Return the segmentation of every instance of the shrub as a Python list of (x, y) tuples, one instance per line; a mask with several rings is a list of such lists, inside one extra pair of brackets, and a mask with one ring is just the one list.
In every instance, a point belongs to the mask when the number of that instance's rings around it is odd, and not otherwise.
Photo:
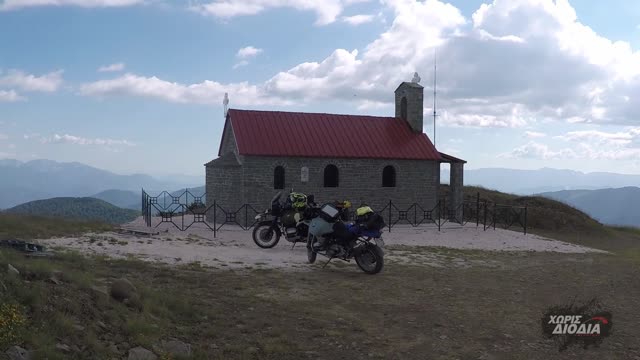
[(26, 323), (26, 319), (20, 307), (14, 304), (2, 304), (0, 307), (0, 350), (6, 349), (7, 347), (18, 344), (18, 343), (22, 337), (22, 333)]

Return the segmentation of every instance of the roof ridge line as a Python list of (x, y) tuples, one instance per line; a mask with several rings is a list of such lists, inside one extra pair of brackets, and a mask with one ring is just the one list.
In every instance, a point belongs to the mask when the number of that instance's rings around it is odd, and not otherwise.
[(358, 117), (370, 117), (374, 118), (395, 119), (400, 119), (399, 117), (391, 116), (366, 115), (350, 114), (325, 113), (321, 112), (315, 112), (293, 111), (267, 110), (238, 109), (233, 108), (228, 110), (230, 111), (249, 112), (270, 113), (300, 114), (323, 115), (339, 116)]

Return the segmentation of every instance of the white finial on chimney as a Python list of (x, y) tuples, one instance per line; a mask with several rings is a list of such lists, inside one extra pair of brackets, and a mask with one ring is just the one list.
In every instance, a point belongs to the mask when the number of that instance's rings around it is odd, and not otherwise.
[(418, 74), (417, 72), (414, 72), (413, 78), (411, 82), (416, 84), (420, 82), (421, 80), (421, 79)]
[(228, 94), (229, 93), (225, 93), (224, 96), (223, 102), (224, 108), (224, 117), (226, 118), (228, 110), (229, 99)]

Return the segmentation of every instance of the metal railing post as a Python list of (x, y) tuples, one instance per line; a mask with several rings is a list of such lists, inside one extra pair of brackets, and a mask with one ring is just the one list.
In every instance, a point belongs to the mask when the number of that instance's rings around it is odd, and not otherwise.
[(487, 225), (486, 227), (487, 215), (487, 201), (485, 200), (483, 204), (484, 211), (484, 217), (483, 230), (486, 231)]
[(441, 226), (442, 208), (442, 202), (440, 201), (439, 200), (437, 205), (438, 211), (438, 216), (437, 214), (438, 220), (438, 231), (441, 231)]
[(494, 203), (493, 220), (493, 227), (495, 231), (496, 228), (496, 217), (497, 207), (497, 203)]
[(391, 208), (392, 202), (393, 201), (389, 200), (389, 232), (391, 232), (392, 225), (391, 216)]
[(526, 203), (525, 202), (524, 215), (524, 233), (526, 236), (527, 232), (527, 218), (528, 210), (527, 212), (528, 207)]
[(214, 199), (213, 206), (214, 215), (213, 213), (213, 219), (214, 227), (213, 225), (214, 233), (214, 238), (216, 238), (217, 233), (216, 216), (217, 205), (216, 204), (216, 200)]
[(479, 192), (477, 192), (476, 205), (476, 227), (480, 226), (479, 225), (479, 220), (480, 202), (480, 196)]

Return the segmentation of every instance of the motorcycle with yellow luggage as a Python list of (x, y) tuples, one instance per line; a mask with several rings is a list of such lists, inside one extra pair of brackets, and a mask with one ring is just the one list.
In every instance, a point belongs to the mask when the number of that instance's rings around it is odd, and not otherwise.
[[(281, 203), (282, 192), (278, 192), (271, 201), (271, 206), (263, 213), (256, 216), (257, 223), (254, 228), (252, 236), (255, 243), (262, 248), (272, 248), (277, 245), (282, 236), (289, 242), (294, 244), (298, 242), (306, 242), (307, 240), (310, 221), (317, 216), (319, 212), (319, 208), (314, 199), (313, 195), (308, 196), (302, 193), (294, 192), (293, 188), (283, 203)], [(347, 218), (350, 204), (347, 200), (342, 202), (336, 202), (336, 206), (340, 208), (341, 217)]]

